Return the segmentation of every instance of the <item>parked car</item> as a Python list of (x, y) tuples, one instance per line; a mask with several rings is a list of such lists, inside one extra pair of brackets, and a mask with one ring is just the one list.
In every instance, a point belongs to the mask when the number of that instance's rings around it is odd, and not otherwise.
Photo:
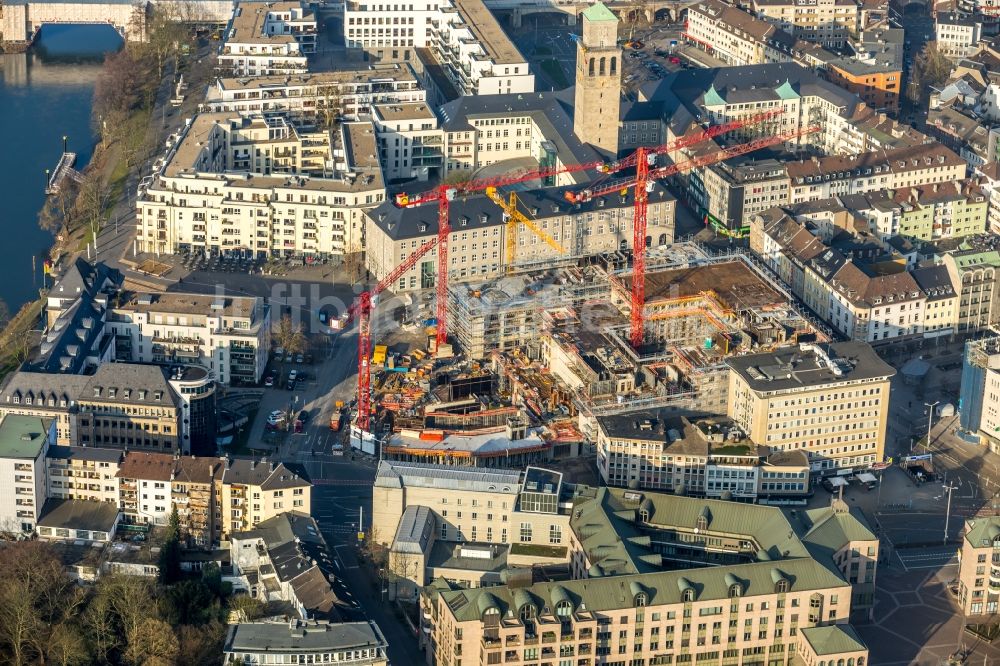
[(296, 363), (300, 364), (304, 362), (304, 354), (300, 353), (296, 355), (295, 360)]
[(274, 379), (275, 379), (273, 375), (267, 375), (264, 380), (264, 386), (267, 387), (273, 387), (274, 385)]
[(304, 422), (298, 419), (294, 422), (293, 433), (302, 433), (304, 429)]
[(288, 381), (294, 381), (296, 380), (298, 376), (298, 372), (296, 369), (292, 369), (289, 373), (288, 377)]
[(305, 353), (305, 362), (308, 364), (313, 364), (314, 362), (314, 358), (312, 354), (307, 353), (306, 355)]
[(679, 64), (681, 63), (681, 59), (676, 56), (672, 56), (669, 58), (669, 62), (673, 64)]

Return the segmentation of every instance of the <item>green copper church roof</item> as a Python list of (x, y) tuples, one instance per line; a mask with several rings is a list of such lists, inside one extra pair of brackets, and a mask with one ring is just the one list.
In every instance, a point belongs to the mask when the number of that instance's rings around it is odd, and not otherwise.
[(617, 23), (618, 19), (612, 11), (602, 2), (597, 2), (584, 10), (583, 15), (588, 21), (613, 21)]
[(704, 106), (717, 106), (726, 104), (725, 100), (721, 96), (715, 88), (713, 83), (705, 94), (704, 97)]
[(784, 83), (775, 90), (776, 94), (783, 100), (790, 99), (796, 99), (800, 97), (793, 88), (788, 79)]

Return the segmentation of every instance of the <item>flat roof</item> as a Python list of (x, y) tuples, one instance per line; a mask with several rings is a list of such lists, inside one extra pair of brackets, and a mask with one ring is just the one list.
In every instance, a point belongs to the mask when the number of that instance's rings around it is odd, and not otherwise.
[(419, 487), (491, 492), (508, 495), (517, 494), (520, 489), (520, 472), (500, 469), (485, 470), (461, 468), (443, 465), (390, 461), (383, 460), (379, 464), (374, 485), (380, 487)]
[(386, 643), (376, 625), (367, 622), (333, 623), (322, 621), (305, 622), (296, 620), (291, 622), (264, 622), (242, 623), (230, 626), (224, 648), (225, 652), (265, 652), (273, 654), (371, 648), (384, 648)]
[(0, 419), (0, 458), (27, 459), (33, 460), (38, 458), (45, 444), (52, 419), (45, 419), (37, 417), (9, 414)]
[(426, 103), (420, 102), (412, 103), (384, 104), (377, 104), (372, 107), (378, 116), (384, 120), (409, 120), (432, 119), (436, 118), (435, 114)]
[(462, 16), (465, 24), (474, 35), (486, 53), (490, 57), (498, 64), (505, 64), (526, 63), (525, 59), (499, 24), (492, 12), (487, 8), (482, 0), (451, 0)]
[[(269, 13), (302, 9), (302, 5), (298, 2), (240, 2), (236, 6), (225, 43), (263, 43), (267, 44), (292, 43), (296, 41), (294, 35), (279, 33), (266, 33), (265, 28)], [(305, 18), (311, 13), (305, 11)]]
[(229, 317), (252, 318), (256, 307), (259, 301), (258, 297), (226, 296), (173, 292), (161, 292), (159, 293), (126, 293), (124, 302), (116, 308), (148, 313), (179, 314), (210, 316), (223, 315)]
[(890, 379), (897, 371), (880, 358), (868, 343), (855, 341), (839, 343), (807, 344), (779, 348), (775, 351), (727, 358), (726, 362), (753, 390), (771, 392), (874, 379)]
[(418, 80), (411, 67), (400, 64), (377, 64), (361, 69), (349, 69), (300, 73), (279, 76), (225, 77), (217, 79), (216, 86), (226, 90), (235, 90), (301, 87), (324, 85), (335, 83), (347, 84), (354, 83), (370, 83), (377, 80), (391, 79), (397, 82), (404, 81), (417, 82)]

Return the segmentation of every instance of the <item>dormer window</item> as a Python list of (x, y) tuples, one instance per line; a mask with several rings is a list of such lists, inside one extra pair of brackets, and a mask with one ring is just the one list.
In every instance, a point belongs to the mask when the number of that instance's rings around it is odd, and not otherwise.
[(682, 597), (683, 602), (689, 603), (694, 601), (694, 590), (690, 588), (686, 588), (688, 589), (683, 590)]
[(728, 594), (729, 598), (737, 598), (741, 596), (742, 590), (741, 584), (736, 584), (730, 585)]
[(788, 592), (789, 586), (788, 580), (782, 578), (778, 580), (775, 584), (775, 593), (779, 594), (783, 594)]
[(634, 601), (634, 606), (638, 608), (641, 607), (645, 607), (647, 604), (647, 595), (644, 593), (640, 593), (635, 596)]

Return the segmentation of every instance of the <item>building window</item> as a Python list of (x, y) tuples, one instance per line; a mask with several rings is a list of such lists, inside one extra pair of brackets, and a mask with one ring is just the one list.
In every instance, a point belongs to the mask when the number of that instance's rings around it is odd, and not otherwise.
[(549, 533), (549, 540), (550, 544), (561, 544), (561, 526), (557, 525), (551, 525)]
[(520, 523), (520, 533), (519, 538), (520, 542), (530, 542), (532, 539), (532, 525), (529, 523)]

